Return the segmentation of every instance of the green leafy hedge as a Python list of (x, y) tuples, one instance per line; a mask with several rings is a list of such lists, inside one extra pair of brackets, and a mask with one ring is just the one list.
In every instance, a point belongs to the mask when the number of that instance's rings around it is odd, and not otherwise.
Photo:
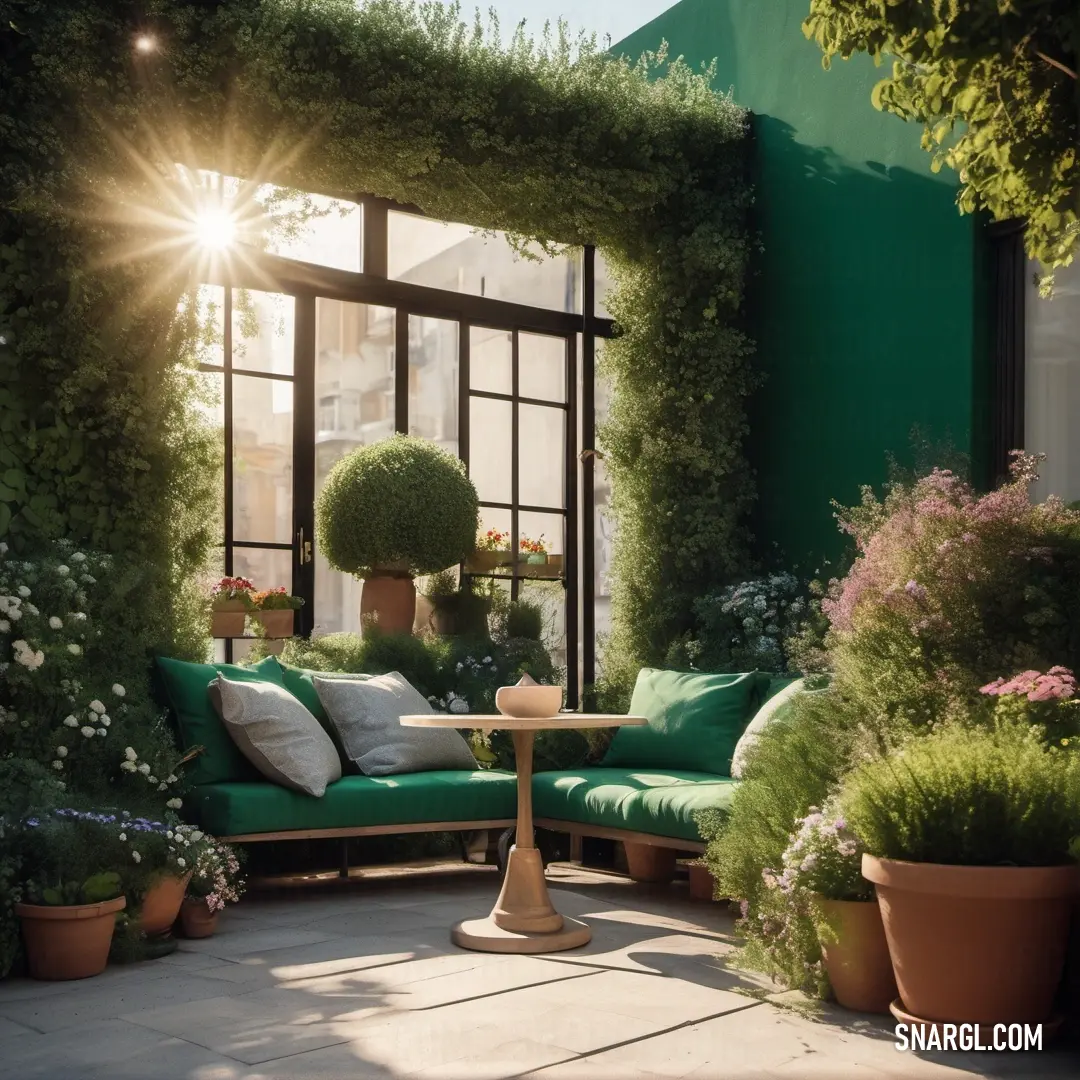
[(462, 560), (474, 550), (479, 517), (478, 497), (461, 461), (430, 441), (401, 435), (351, 452), (332, 466), (316, 502), (316, 537), (320, 548), (332, 567), (361, 576), (397, 563), (406, 564), (412, 573), (434, 573)]
[[(306, 190), (367, 192), (416, 205), (435, 216), (571, 244), (595, 243), (609, 260), (617, 285), (608, 305), (621, 327), (604, 360), (617, 392), (604, 440), (619, 527), (608, 674), (629, 677), (641, 663), (660, 661), (667, 643), (687, 627), (693, 597), (726, 581), (745, 564), (744, 518), (753, 486), (743, 459), (750, 345), (736, 325), (748, 255), (745, 114), (684, 64), (651, 55), (636, 65), (560, 39), (539, 50), (520, 37), (506, 50), (480, 27), (461, 24), (456, 10), (379, 0), (360, 8), (351, 0), (20, 0), (0, 0), (0, 535), (22, 550), (61, 535), (154, 568), (143, 639), (180, 655), (185, 617), (178, 599), (213, 542), (218, 461), (211, 432), (193, 408), (198, 331), (193, 305), (179, 318), (176, 305), (192, 283), (186, 250), (147, 243), (147, 228), (161, 224), (145, 208), (170, 209), (169, 180), (177, 161)], [(157, 48), (140, 53), (134, 42), (151, 32)]]

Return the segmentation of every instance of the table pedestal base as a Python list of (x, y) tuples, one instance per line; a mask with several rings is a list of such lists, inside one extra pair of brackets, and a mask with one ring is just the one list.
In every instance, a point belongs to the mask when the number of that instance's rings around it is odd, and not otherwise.
[(451, 931), (451, 940), (459, 946), (478, 951), (535, 954), (561, 951), (585, 945), (591, 938), (591, 929), (582, 922), (562, 916), (554, 909), (547, 890), (542, 861), (538, 849), (513, 846), (510, 851), (501, 892), (489, 917), (461, 921)]

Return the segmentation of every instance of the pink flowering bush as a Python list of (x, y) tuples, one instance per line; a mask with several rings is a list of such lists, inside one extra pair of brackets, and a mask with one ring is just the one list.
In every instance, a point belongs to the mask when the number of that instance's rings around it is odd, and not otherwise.
[(1005, 672), (1027, 669), (1045, 671), (1063, 663), (1075, 669), (1080, 657), (1080, 529), (1080, 514), (1054, 497), (1038, 505), (1029, 502), (1028, 487), (1036, 478), (1037, 459), (1015, 452), (1010, 482), (982, 497), (950, 471), (936, 469), (912, 485), (895, 487), (882, 502), (865, 491), (861, 506), (840, 516), (842, 527), (854, 537), (859, 553), (847, 577), (834, 584), (822, 607), (831, 624), (829, 644), (838, 687), (873, 717), (922, 724), (970, 712), (982, 685)]
[(1074, 673), (1065, 667), (1055, 666), (1044, 673), (1034, 670), (1025, 671), (1007, 680), (1000, 677), (980, 688), (980, 692), (992, 701), (992, 717), (998, 725), (1013, 723), (1041, 726), (1050, 742), (1061, 747), (1080, 745), (1080, 701), (1077, 697), (1077, 685)]

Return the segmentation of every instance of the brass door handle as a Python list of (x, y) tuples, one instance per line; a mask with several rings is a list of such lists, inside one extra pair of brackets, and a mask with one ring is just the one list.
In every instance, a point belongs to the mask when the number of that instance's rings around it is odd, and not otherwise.
[(313, 558), (311, 541), (305, 541), (304, 536), (304, 530), (302, 527), (299, 531), (298, 538), (300, 550), (300, 561), (302, 565), (310, 563)]

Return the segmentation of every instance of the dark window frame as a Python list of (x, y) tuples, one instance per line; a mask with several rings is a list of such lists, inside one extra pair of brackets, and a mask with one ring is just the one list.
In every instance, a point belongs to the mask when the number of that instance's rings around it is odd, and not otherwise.
[[(593, 482), (595, 338), (615, 336), (614, 321), (595, 315), (595, 248), (586, 246), (581, 260), (581, 313), (563, 312), (388, 279), (388, 209), (423, 216), (418, 209), (370, 196), (336, 196), (363, 205), (361, 273), (345, 271), (249, 250), (243, 260), (217, 260), (203, 282), (224, 287), (224, 352), (222, 365), (199, 364), (200, 370), (222, 375), (224, 435), (224, 567), (231, 576), (237, 547), (293, 550), (293, 592), (306, 600), (298, 615), (297, 633), (308, 637), (314, 628), (314, 501), (317, 406), (315, 395), (316, 304), (319, 298), (391, 308), (395, 311), (395, 430), (409, 431), (409, 315), (455, 320), (459, 328), (459, 453), (468, 468), (469, 404), (473, 396), (505, 398), (509, 396), (470, 389), (469, 337), (472, 325), (511, 332), (513, 345), (512, 502), (512, 536), (518, 538), (518, 513), (532, 511), (565, 516), (564, 584), (568, 706), (578, 704), (582, 687), (595, 681), (594, 499)], [(293, 386), (293, 544), (235, 540), (234, 512), (233, 372), (291, 382)], [(246, 289), (292, 295), (295, 306), (292, 376), (246, 371), (233, 366), (232, 289)], [(521, 403), (566, 410), (564, 508), (524, 506), (518, 502), (518, 408)], [(566, 402), (560, 403), (520, 397), (518, 390), (518, 335), (522, 332), (561, 337), (566, 341)], [(517, 597), (521, 579), (512, 576), (512, 596)], [(225, 641), (226, 659), (233, 659), (233, 641)]]

